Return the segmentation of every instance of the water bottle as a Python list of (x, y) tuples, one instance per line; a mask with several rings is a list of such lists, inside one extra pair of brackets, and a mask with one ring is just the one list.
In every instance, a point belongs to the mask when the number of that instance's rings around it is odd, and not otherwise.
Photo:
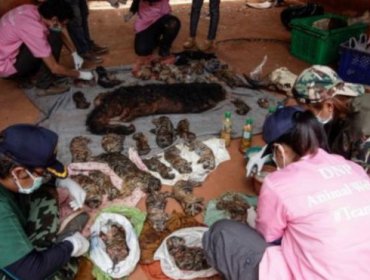
[(224, 113), (224, 117), (222, 127), (220, 138), (223, 139), (224, 139), (226, 148), (227, 147), (230, 146), (231, 141), (232, 125), (231, 116), (231, 112), (228, 112), (228, 111)]

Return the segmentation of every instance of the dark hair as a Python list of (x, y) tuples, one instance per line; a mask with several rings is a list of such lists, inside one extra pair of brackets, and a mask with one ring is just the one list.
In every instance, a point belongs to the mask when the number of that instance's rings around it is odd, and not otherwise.
[(55, 17), (61, 22), (73, 19), (74, 15), (71, 5), (63, 0), (48, 0), (46, 1), (41, 3), (38, 8), (40, 14), (43, 18), (51, 20), (54, 16)]
[(19, 165), (10, 158), (7, 156), (3, 154), (0, 154), (0, 178), (3, 179), (7, 178), (10, 174), (10, 172), (14, 167), (19, 166)]
[[(12, 169), (17, 166), (20, 166), (8, 156), (0, 152), (0, 178), (3, 179), (4, 179), (9, 176), (11, 169)], [(1, 132), (0, 134), (0, 143), (3, 141), (4, 137)]]
[(319, 148), (323, 149), (328, 150), (327, 140), (325, 132), (322, 125), (318, 122), (316, 118), (312, 112), (307, 110), (302, 112), (296, 112), (293, 116), (293, 118), (295, 125), (291, 130), (280, 137), (274, 143), (283, 143), (291, 147), (296, 154), (301, 157), (308, 154), (315, 154)]

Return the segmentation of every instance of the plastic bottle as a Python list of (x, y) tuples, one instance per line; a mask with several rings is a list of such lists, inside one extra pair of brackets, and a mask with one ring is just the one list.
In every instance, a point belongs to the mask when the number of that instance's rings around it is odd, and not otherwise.
[(252, 139), (253, 121), (253, 119), (249, 118), (248, 119), (247, 118), (243, 127), (243, 132), (240, 144), (240, 152), (244, 154), (247, 150), (247, 149), (251, 147)]
[(222, 126), (221, 134), (220, 136), (222, 140), (223, 138), (225, 142), (225, 146), (228, 147), (230, 145), (231, 141), (232, 125), (231, 116), (231, 112), (225, 112)]

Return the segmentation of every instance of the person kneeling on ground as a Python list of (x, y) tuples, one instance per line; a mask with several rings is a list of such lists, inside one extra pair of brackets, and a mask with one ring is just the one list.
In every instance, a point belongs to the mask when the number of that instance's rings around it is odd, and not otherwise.
[(84, 212), (78, 212), (68, 222), (63, 229), (59, 227), (59, 210), (55, 186), (66, 187), (72, 198), (71, 204), (77, 208), (82, 207), (86, 194), (78, 184), (68, 184), (69, 178), (65, 178), (67, 174), (66, 168), (57, 160), (55, 152), (58, 140), (57, 134), (45, 128), (26, 124), (21, 124), (8, 127), (0, 133), (0, 271), (0, 279), (20, 279), (25, 280), (30, 279), (34, 280), (49, 279), (73, 279), (77, 271), (76, 257), (83, 255), (89, 249), (89, 241), (78, 232), (88, 222), (88, 214)]
[[(89, 71), (77, 71), (83, 65), (83, 60), (77, 53), (66, 28), (66, 24), (73, 16), (73, 12), (69, 4), (61, 0), (50, 0), (41, 3), (39, 6), (28, 4), (19, 6), (7, 12), (4, 16), (0, 18), (0, 77), (13, 78), (21, 79), (37, 73), (35, 86), (41, 89), (40, 95), (46, 94), (61, 93), (66, 91), (70, 88), (60, 83), (58, 84), (55, 75), (65, 76), (87, 80), (93, 79), (94, 75)], [(76, 70), (68, 68), (58, 63), (60, 54), (63, 44), (68, 48), (72, 55)]]
[(356, 84), (346, 83), (340, 79), (336, 72), (327, 66), (315, 65), (303, 71), (297, 78), (293, 88), (293, 94), (295, 99), (299, 105), (313, 112), (317, 118), (323, 125), (327, 135), (330, 152), (341, 155), (347, 159), (351, 159), (356, 162), (362, 165), (365, 169), (369, 169), (370, 163), (370, 94), (364, 94), (365, 90), (362, 85)]
[(324, 150), (326, 146), (326, 137), (321, 125), (311, 111), (302, 111), (297, 107), (283, 107), (269, 116), (263, 125), (263, 136), (268, 145), (266, 152), (272, 152), (278, 170), (268, 175), (264, 180), (258, 201), (256, 223), (256, 230), (244, 224), (229, 220), (217, 221), (205, 234), (202, 240), (209, 264), (216, 268), (226, 279), (248, 280), (253, 279), (354, 279), (368, 279), (370, 272), (370, 241), (368, 235), (370, 228), (369, 208), (370, 200), (368, 193), (370, 189), (370, 179), (360, 166), (337, 155), (330, 154)]
[(134, 73), (138, 71), (142, 65), (146, 64), (153, 59), (152, 55), (155, 49), (159, 46), (158, 55), (164, 59), (164, 62), (170, 63), (173, 58), (170, 54), (170, 50), (173, 42), (177, 36), (181, 26), (180, 20), (175, 16), (171, 14), (171, 8), (169, 4), (169, 0), (134, 0), (131, 6), (129, 14), (124, 17), (127, 22), (136, 12), (138, 16), (135, 22), (135, 30), (136, 34), (135, 39), (135, 53), (140, 57), (133, 70)]

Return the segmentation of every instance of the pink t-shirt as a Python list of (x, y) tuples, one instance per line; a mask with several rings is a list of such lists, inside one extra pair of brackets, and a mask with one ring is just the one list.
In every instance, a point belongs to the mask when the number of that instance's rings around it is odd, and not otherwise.
[(24, 43), (35, 57), (41, 58), (48, 57), (51, 53), (51, 48), (47, 38), (49, 32), (45, 24), (42, 21), (36, 5), (23, 5), (7, 12), (4, 16), (0, 18), (0, 77), (7, 77), (17, 72), (14, 66), (21, 45)]
[(268, 247), (260, 264), (259, 275), (260, 279), (286, 280), (293, 279), (347, 279), (366, 280), (370, 279), (370, 179), (360, 166), (339, 156), (329, 154), (320, 149), (316, 155), (307, 157), (267, 176), (261, 190), (257, 212), (256, 228), (264, 237), (268, 243), (282, 238), (281, 246)]
[(146, 29), (163, 16), (168, 14), (172, 11), (169, 4), (169, 0), (161, 0), (154, 2), (150, 4), (148, 1), (140, 0), (139, 5), (138, 16), (135, 22), (135, 32), (137, 33), (142, 31)]

